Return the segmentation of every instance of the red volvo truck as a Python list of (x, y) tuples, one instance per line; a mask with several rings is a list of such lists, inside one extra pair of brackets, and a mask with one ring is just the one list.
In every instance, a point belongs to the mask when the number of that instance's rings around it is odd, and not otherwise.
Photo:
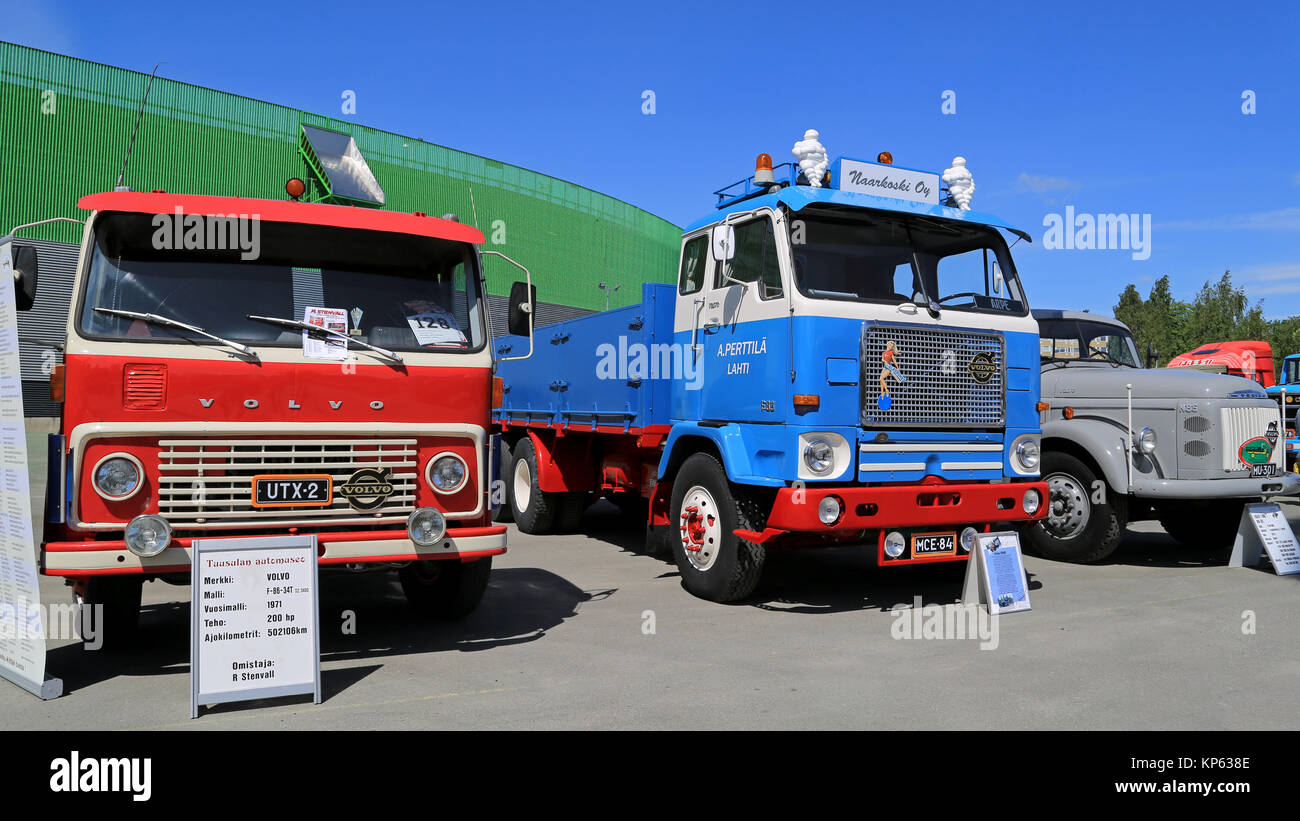
[[(134, 633), (145, 580), (188, 581), (193, 538), (316, 534), (321, 566), (396, 570), (409, 601), (430, 616), (463, 617), (480, 603), (494, 556), (506, 551), (506, 527), (490, 522), (488, 427), (494, 380), (480, 255), (481, 231), (450, 218), (305, 202), (116, 191), (83, 197), (86, 220), (67, 327), (65, 362), (51, 375), (51, 394), (64, 402), (60, 431), (51, 436), (46, 523), (40, 571), (67, 579), (80, 603), (103, 605), (104, 635), (116, 643)], [(34, 255), (28, 252), (25, 276), (36, 277)]]

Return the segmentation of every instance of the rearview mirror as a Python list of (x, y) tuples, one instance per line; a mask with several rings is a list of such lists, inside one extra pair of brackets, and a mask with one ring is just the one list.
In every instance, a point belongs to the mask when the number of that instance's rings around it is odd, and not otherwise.
[(1153, 368), (1158, 360), (1158, 354), (1151, 343), (1148, 343), (1146, 350), (1146, 358), (1145, 367), (1149, 369)]
[(37, 289), (38, 273), (38, 265), (36, 248), (19, 245), (10, 240), (0, 242), (0, 276), (11, 278), (14, 284), (17, 311), (29, 311), (34, 303)]
[(734, 226), (727, 224), (714, 226), (711, 235), (711, 248), (714, 261), (726, 261), (734, 258), (735, 248), (735, 233)]
[(536, 298), (536, 287), (522, 281), (516, 281), (512, 285), (508, 306), (508, 332), (513, 335), (526, 336), (530, 335), (535, 312)]

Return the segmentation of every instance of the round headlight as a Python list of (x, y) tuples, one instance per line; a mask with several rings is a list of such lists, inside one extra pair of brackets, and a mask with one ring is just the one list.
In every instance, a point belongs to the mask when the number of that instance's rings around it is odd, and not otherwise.
[(100, 496), (110, 501), (118, 501), (131, 497), (140, 488), (142, 473), (140, 462), (128, 454), (118, 453), (109, 455), (98, 462), (93, 473), (93, 485)]
[(1150, 454), (1155, 452), (1157, 444), (1156, 432), (1149, 427), (1144, 427), (1139, 433), (1137, 437), (1137, 443), (1139, 448), (1143, 453)]
[(967, 527), (960, 533), (960, 544), (965, 551), (970, 552), (974, 550), (978, 533), (973, 527)]
[(409, 538), (417, 545), (423, 547), (431, 547), (437, 544), (443, 537), (446, 531), (446, 522), (442, 512), (434, 508), (418, 508), (408, 517), (407, 530)]
[(1022, 506), (1025, 513), (1032, 516), (1037, 512), (1041, 501), (1039, 492), (1034, 489), (1029, 489), (1024, 494), (1022, 502)]
[(816, 439), (806, 444), (803, 455), (805, 463), (811, 472), (822, 475), (830, 472), (834, 463), (834, 450), (831, 444), (823, 439)]
[(159, 554), (171, 543), (171, 525), (159, 515), (147, 514), (133, 518), (124, 530), (124, 540), (128, 549), (133, 553), (143, 558), (153, 557)]
[(824, 524), (829, 526), (835, 524), (840, 518), (842, 511), (841, 503), (839, 499), (833, 495), (824, 497), (819, 504), (818, 513), (820, 521)]
[(891, 531), (885, 536), (884, 543), (884, 550), (887, 555), (892, 558), (898, 558), (904, 552), (905, 546), (905, 540), (903, 534), (896, 531)]
[(1024, 471), (1032, 472), (1037, 469), (1040, 462), (1040, 449), (1037, 441), (1033, 439), (1024, 439), (1017, 443), (1015, 450), (1017, 460)]
[(443, 493), (452, 493), (458, 491), (464, 486), (467, 475), (467, 468), (465, 462), (459, 457), (450, 453), (438, 456), (431, 460), (427, 472), (427, 479), (434, 490)]

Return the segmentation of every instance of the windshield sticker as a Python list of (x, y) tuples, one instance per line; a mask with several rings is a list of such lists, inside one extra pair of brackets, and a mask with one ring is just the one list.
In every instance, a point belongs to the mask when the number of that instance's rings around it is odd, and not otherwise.
[[(322, 335), (314, 335), (305, 329), (302, 333), (303, 355), (309, 358), (340, 360), (347, 358), (347, 339)], [(343, 309), (338, 309), (309, 306), (305, 308), (303, 321), (311, 325), (324, 328), (345, 335), (348, 329), (347, 312)]]
[(405, 302), (406, 309), (413, 312), (405, 317), (416, 338), (418, 344), (422, 346), (464, 346), (469, 343), (453, 314), (438, 304), (430, 301), (419, 300)]
[(888, 340), (881, 356), (882, 368), (880, 372), (879, 382), (881, 391), (877, 401), (878, 407), (882, 410), (888, 410), (892, 404), (892, 398), (889, 392), (887, 381), (891, 377), (900, 384), (906, 384), (907, 379), (900, 369), (902, 357), (899, 356), (897, 344), (894, 340)]

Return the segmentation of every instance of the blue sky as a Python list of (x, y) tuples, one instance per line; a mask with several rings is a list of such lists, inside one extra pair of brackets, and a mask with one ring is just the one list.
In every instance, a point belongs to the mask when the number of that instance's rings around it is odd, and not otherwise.
[[(942, 171), (956, 154), (965, 155), (976, 182), (974, 208), (995, 213), (1035, 236), (1014, 249), (1032, 305), (1110, 311), (1125, 283), (1136, 282), (1144, 294), (1154, 279), (1167, 273), (1182, 299), (1229, 268), (1271, 319), (1300, 313), (1300, 6), (1297, 2), (1028, 4), (702, 3), (335, 3), (113, 4), (0, 0), (0, 38), (147, 73), (161, 59), (165, 77), (339, 117), (343, 90), (356, 91), (356, 121), (534, 169), (593, 188), (683, 225), (711, 210), (711, 191), (748, 174), (760, 150), (783, 162), (806, 128), (818, 128), (829, 154), (869, 158), (888, 148), (899, 165)], [(1070, 206), (1076, 214), (1150, 214), (1150, 257), (1136, 260), (1130, 250), (1045, 249), (1044, 219)], [(955, 92), (956, 114), (940, 110), (946, 90)], [(642, 114), (645, 90), (655, 94), (655, 114)], [(1242, 113), (1245, 91), (1253, 92), (1255, 114)]]

